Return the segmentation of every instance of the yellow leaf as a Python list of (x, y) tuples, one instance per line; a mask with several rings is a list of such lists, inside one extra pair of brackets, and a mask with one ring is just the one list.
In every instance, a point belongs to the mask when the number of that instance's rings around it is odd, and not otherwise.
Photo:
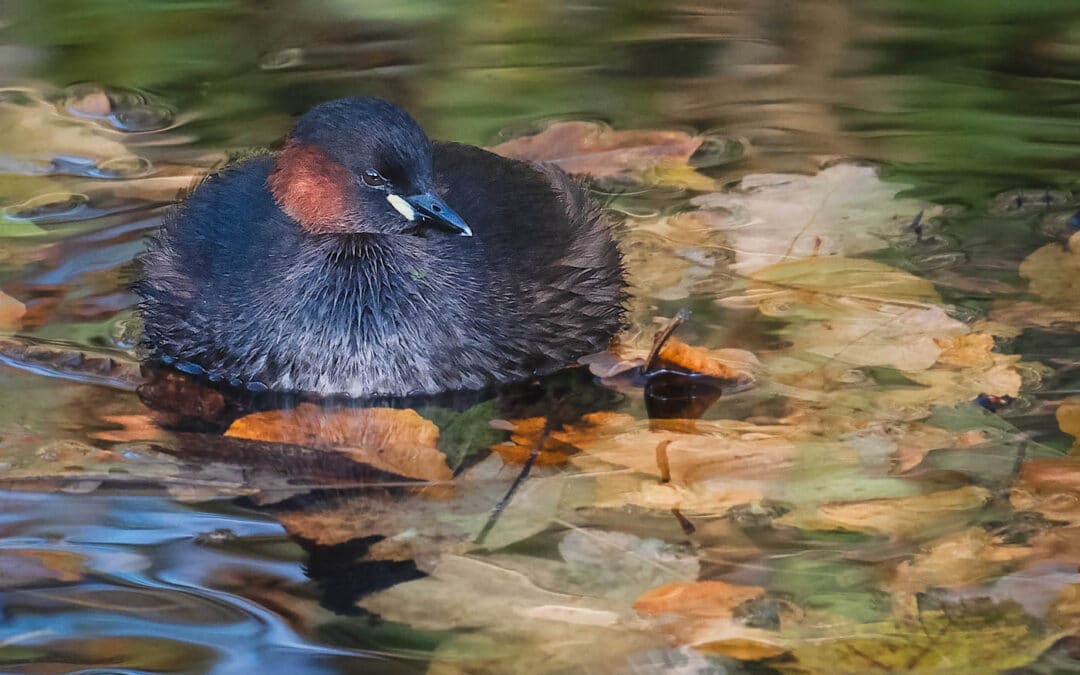
[(1055, 413), (1058, 424), (1062, 432), (1071, 435), (1076, 439), (1080, 440), (1080, 398), (1072, 398), (1062, 401)]

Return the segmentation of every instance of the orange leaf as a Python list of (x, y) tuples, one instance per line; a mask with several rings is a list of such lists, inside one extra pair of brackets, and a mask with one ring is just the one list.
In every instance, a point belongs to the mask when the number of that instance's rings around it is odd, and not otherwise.
[(706, 618), (730, 618), (734, 609), (745, 602), (762, 596), (765, 592), (761, 587), (735, 585), (720, 581), (702, 581), (693, 583), (673, 582), (645, 592), (634, 602), (634, 609), (646, 614), (676, 614), (689, 617)]
[(437, 445), (439, 434), (438, 427), (412, 410), (378, 408), (326, 410), (313, 404), (305, 403), (294, 409), (255, 413), (236, 420), (226, 432), (226, 436), (271, 442), (286, 443), (345, 453), (355, 461), (405, 477), (433, 481), (451, 480), (453, 474)]
[[(555, 466), (563, 464), (573, 455), (579, 452), (582, 445), (594, 439), (597, 433), (627, 425), (632, 418), (615, 413), (599, 412), (584, 415), (575, 425), (564, 425), (562, 429), (550, 431), (540, 447), (536, 462), (540, 466)], [(490, 446), (491, 450), (497, 453), (508, 463), (524, 463), (529, 457), (540, 438), (547, 420), (541, 416), (514, 421), (512, 434), (509, 442)]]
[(730, 365), (723, 355), (733, 352), (740, 355), (747, 354), (733, 350), (711, 350), (701, 347), (689, 345), (671, 336), (663, 345), (657, 359), (657, 366), (706, 375), (722, 379), (737, 379), (745, 375)]
[(22, 319), (26, 312), (26, 307), (23, 303), (0, 291), (0, 329), (17, 329), (22, 327)]

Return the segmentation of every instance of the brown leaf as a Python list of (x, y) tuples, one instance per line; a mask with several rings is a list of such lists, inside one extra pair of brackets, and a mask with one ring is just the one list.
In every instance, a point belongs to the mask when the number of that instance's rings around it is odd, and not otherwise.
[(1055, 414), (1059, 427), (1061, 431), (1074, 437), (1074, 439), (1080, 440), (1080, 398), (1070, 398), (1061, 402)]
[(733, 637), (728, 639), (722, 639), (696, 644), (697, 649), (708, 653), (717, 654), (744, 661), (757, 661), (778, 656), (788, 652), (788, 648), (774, 644), (745, 637)]
[(118, 425), (120, 429), (99, 431), (92, 434), (92, 437), (101, 440), (123, 443), (142, 441), (160, 440), (165, 437), (160, 427), (150, 416), (143, 414), (130, 414), (128, 415), (107, 415), (102, 417), (103, 421)]
[(226, 432), (227, 436), (270, 442), (285, 443), (341, 452), (358, 462), (405, 477), (431, 481), (447, 481), (453, 476), (444, 456), (437, 448), (439, 429), (413, 410), (381, 408), (327, 410), (313, 404), (303, 403), (295, 409), (255, 413), (236, 420)]
[[(539, 133), (510, 140), (490, 148), (493, 152), (514, 159), (555, 163), (570, 174), (604, 177), (633, 172), (644, 172), (674, 165), (685, 164), (704, 140), (680, 131), (650, 130), (614, 130), (604, 125), (588, 122), (561, 122), (552, 125)], [(690, 183), (684, 174), (679, 174), (679, 181)], [(694, 180), (695, 186), (701, 181)]]
[(994, 366), (994, 359), (991, 353), (994, 346), (994, 337), (988, 334), (972, 333), (971, 334), (935, 337), (934, 341), (941, 350), (937, 360), (937, 364), (957, 368), (976, 368), (985, 369)]
[(8, 295), (0, 291), (0, 330), (16, 330), (22, 327), (22, 319), (26, 312), (26, 307), (23, 303)]
[(19, 549), (0, 552), (0, 563), (4, 572), (0, 576), (0, 588), (6, 588), (35, 585), (49, 581), (72, 582), (81, 580), (85, 574), (86, 557), (72, 552), (57, 550), (33, 549)]
[(1080, 524), (1080, 457), (1062, 457), (1060, 458), (1033, 460), (1023, 464), (1018, 478), (1010, 490), (1009, 499), (1014, 509), (1021, 511), (1036, 511), (1050, 520)]
[(1078, 318), (1076, 312), (1076, 298), (1080, 290), (1080, 231), (1071, 236), (1066, 247), (1058, 243), (1047, 244), (1034, 252), (1020, 264), (1019, 271), (1021, 275), (1029, 280), (1030, 290), (1041, 297), (1044, 302), (1057, 308), (1072, 311), (1074, 320)]
[(763, 588), (754, 586), (741, 586), (719, 581), (700, 581), (691, 583), (673, 582), (650, 590), (640, 596), (634, 603), (634, 608), (640, 612), (653, 615), (666, 614), (677, 614), (685, 617), (706, 618), (731, 618), (734, 609), (746, 601), (760, 597), (766, 592)]
[[(605, 412), (599, 412), (585, 415), (573, 425), (565, 425), (560, 429), (550, 431), (544, 439), (535, 461), (538, 466), (555, 466), (563, 464), (573, 455), (580, 451), (580, 446), (589, 441), (599, 430), (607, 430), (631, 423), (633, 419), (628, 416)], [(505, 443), (493, 445), (489, 448), (498, 454), (508, 463), (525, 463), (540, 439), (547, 420), (541, 417), (514, 420), (510, 439)]]
[(968, 486), (962, 488), (909, 497), (885, 498), (846, 502), (832, 502), (820, 505), (813, 514), (794, 512), (777, 519), (781, 523), (798, 527), (820, 530), (845, 530), (905, 537), (924, 536), (970, 517), (972, 511), (982, 508), (990, 499), (991, 493), (983, 487)]
[(975, 584), (1001, 575), (1009, 565), (1031, 556), (1032, 550), (1026, 547), (1005, 545), (996, 537), (980, 528), (970, 528), (936, 541), (911, 560), (900, 563), (891, 585), (910, 607), (914, 607), (915, 595), (932, 587), (948, 588)]

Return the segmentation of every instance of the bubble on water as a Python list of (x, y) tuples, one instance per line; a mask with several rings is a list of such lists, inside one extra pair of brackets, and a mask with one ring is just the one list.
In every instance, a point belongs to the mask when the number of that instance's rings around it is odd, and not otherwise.
[(37, 196), (19, 204), (5, 207), (2, 212), (5, 218), (35, 222), (47, 220), (62, 219), (70, 220), (84, 210), (89, 201), (88, 195), (76, 193), (49, 193)]
[(1044, 235), (1054, 239), (1067, 238), (1080, 229), (1080, 211), (1077, 211), (1075, 205), (1071, 205), (1063, 210), (1056, 210), (1043, 216), (1040, 220), (1039, 229)]
[(951, 269), (958, 266), (967, 260), (967, 256), (964, 252), (956, 251), (943, 252), (920, 256), (916, 256), (911, 259), (911, 264), (916, 270), (925, 272), (935, 270)]
[(59, 106), (69, 114), (78, 117), (99, 120), (108, 124), (117, 130), (125, 132), (143, 132), (160, 130), (171, 125), (174, 119), (173, 111), (162, 105), (151, 101), (144, 95), (135, 91), (106, 87), (96, 83), (81, 83), (66, 87)]
[(142, 321), (136, 315), (128, 315), (113, 321), (109, 327), (109, 336), (113, 345), (118, 348), (126, 350), (133, 350), (137, 345), (140, 339), (142, 331)]
[(689, 164), (696, 168), (709, 168), (722, 166), (738, 162), (746, 156), (746, 145), (738, 139), (711, 133), (706, 133), (703, 137), (703, 141), (701, 145), (694, 153), (690, 159)]
[(0, 89), (0, 104), (19, 106), (27, 106), (35, 104), (37, 102), (35, 98), (28, 94), (25, 90), (16, 88), (10, 89)]
[(97, 118), (105, 118), (112, 110), (112, 103), (107, 93), (98, 85), (91, 83), (81, 83), (65, 88), (63, 99), (66, 110), (75, 116)]
[(266, 54), (260, 61), (260, 68), (264, 70), (281, 70), (296, 67), (302, 65), (304, 61), (304, 53), (302, 49), (298, 48), (288, 48)]
[(99, 163), (96, 159), (75, 155), (58, 155), (52, 161), (46, 172), (54, 174), (72, 175), (89, 178), (112, 179), (124, 179), (142, 176), (150, 172), (152, 165), (150, 161), (144, 158), (136, 156), (126, 156), (109, 159)]
[(1001, 213), (1031, 213), (1059, 208), (1068, 203), (1070, 199), (1070, 194), (1064, 192), (1047, 188), (1039, 189), (1017, 189), (1004, 192), (994, 197), (991, 207), (992, 212)]
[(854, 385), (866, 384), (870, 379), (869, 375), (864, 371), (858, 368), (845, 370), (838, 378), (838, 381), (845, 384)]
[(140, 106), (118, 111), (109, 116), (110, 122), (119, 130), (129, 132), (141, 132), (154, 131), (166, 128), (171, 124), (174, 118), (172, 111), (164, 107), (150, 104), (144, 104)]
[(138, 156), (112, 158), (96, 165), (96, 177), (107, 178), (133, 178), (149, 174), (153, 166), (149, 159)]

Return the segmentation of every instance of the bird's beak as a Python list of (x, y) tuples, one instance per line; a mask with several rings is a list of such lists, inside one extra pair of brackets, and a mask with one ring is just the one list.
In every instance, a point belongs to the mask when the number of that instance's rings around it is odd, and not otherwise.
[[(464, 220), (440, 198), (431, 192), (398, 198), (403, 204), (399, 206), (396, 199), (390, 202), (396, 209), (411, 220), (418, 216), (448, 228), (463, 236), (473, 236), (472, 230)], [(404, 211), (409, 209), (414, 211), (411, 218)], [(407, 207), (403, 211), (402, 206)]]

